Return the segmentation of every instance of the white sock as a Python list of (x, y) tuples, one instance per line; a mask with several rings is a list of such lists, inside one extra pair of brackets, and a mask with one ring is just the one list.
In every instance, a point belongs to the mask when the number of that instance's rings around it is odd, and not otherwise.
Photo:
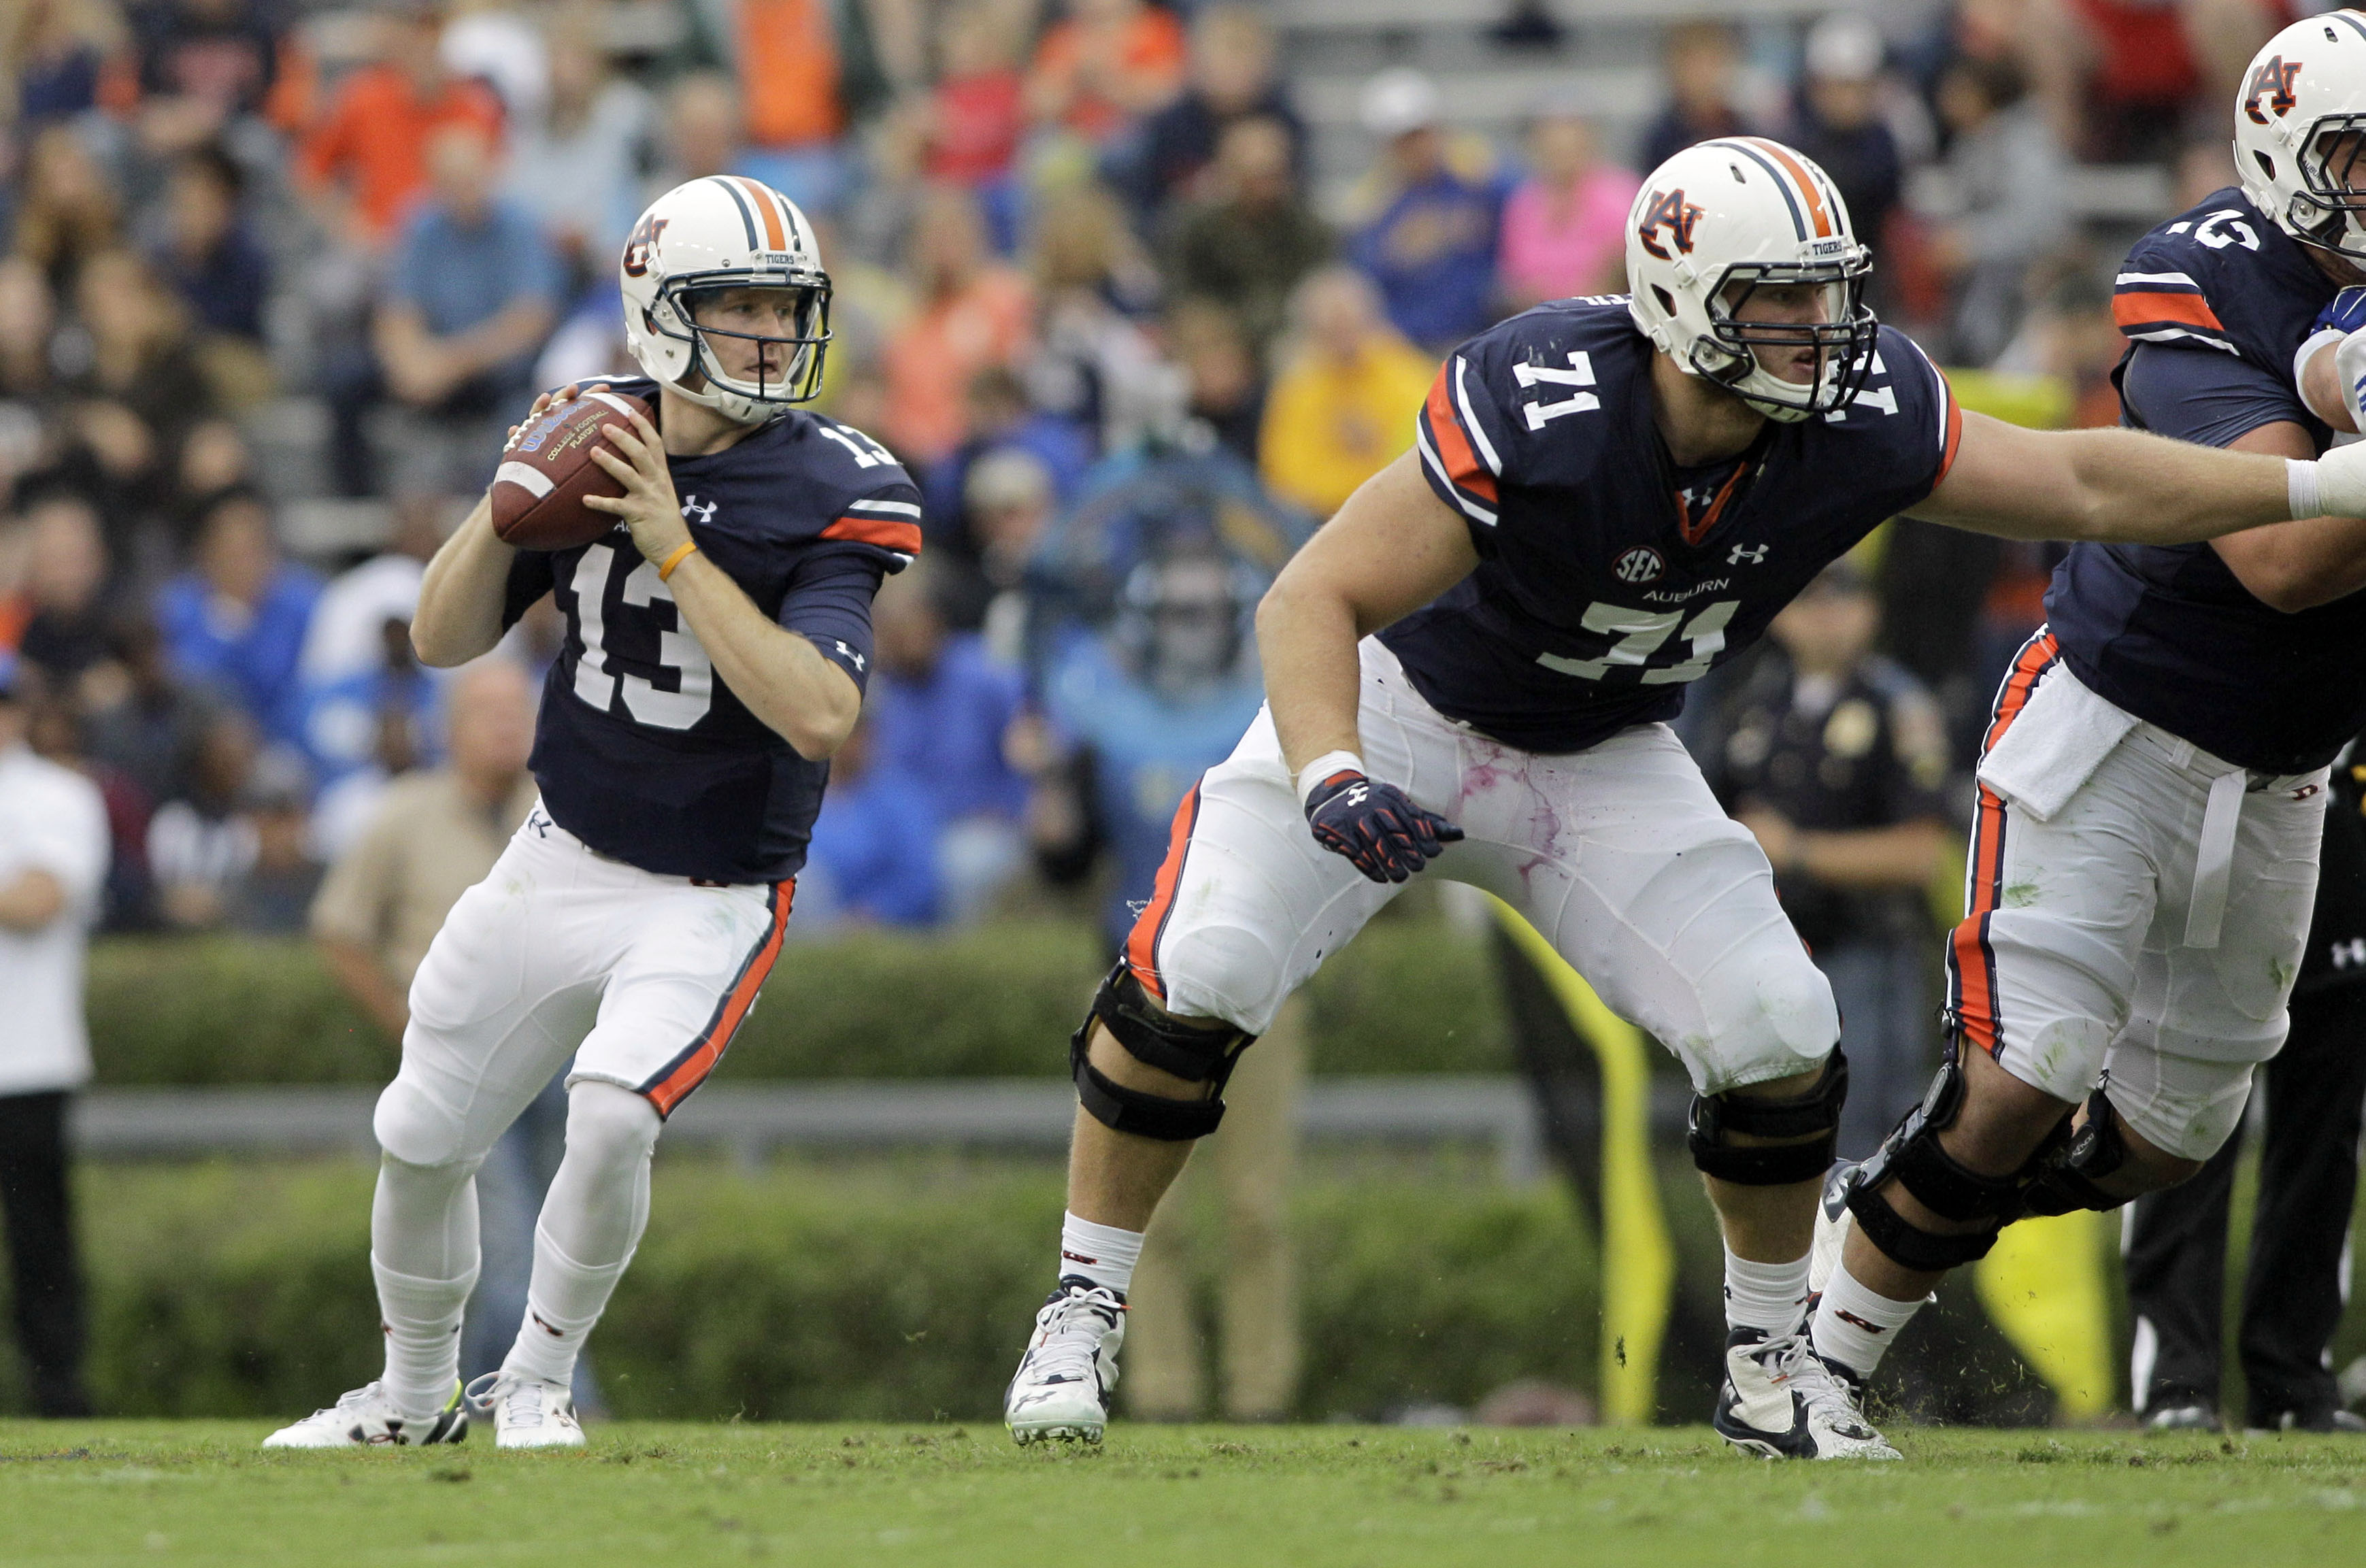
[(1128, 1291), (1144, 1244), (1144, 1234), (1084, 1221), (1072, 1213), (1065, 1214), (1061, 1245), (1060, 1277), (1081, 1277), (1093, 1284), (1104, 1286), (1123, 1299)]
[(1808, 1298), (1810, 1254), (1786, 1263), (1757, 1262), (1738, 1257), (1728, 1246), (1724, 1252), (1724, 1297), (1728, 1327), (1759, 1329), (1771, 1336), (1785, 1334), (1798, 1325)]
[(502, 1371), (571, 1387), (575, 1364), (583, 1345), (630, 1261), (630, 1254), (612, 1264), (588, 1265), (570, 1258), (538, 1224), (526, 1314)]
[(1828, 1279), (1813, 1322), (1813, 1345), (1820, 1357), (1838, 1362), (1861, 1377), (1870, 1376), (1898, 1331), (1922, 1308), (1928, 1296), (1910, 1302), (1892, 1301), (1856, 1280), (1842, 1262)]
[(383, 1381), (389, 1395), (406, 1419), (423, 1425), (431, 1422), (450, 1400), (458, 1373), (460, 1328), (465, 1305), (478, 1276), (474, 1269), (456, 1280), (422, 1279), (387, 1269), (373, 1251), (372, 1265), (380, 1304), (386, 1352)]
[(527, 1310), (503, 1371), (569, 1386), (577, 1357), (632, 1258), (648, 1219), (650, 1156), (662, 1123), (645, 1098), (605, 1082), (586, 1080), (570, 1087), (566, 1151), (537, 1220)]

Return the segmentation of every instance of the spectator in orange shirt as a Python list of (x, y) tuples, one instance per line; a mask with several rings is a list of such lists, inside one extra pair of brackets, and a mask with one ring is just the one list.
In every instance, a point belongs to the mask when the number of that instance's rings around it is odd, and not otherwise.
[(1029, 109), (1038, 123), (1059, 124), (1097, 144), (1170, 103), (1182, 88), (1187, 60), (1186, 33), (1173, 13), (1139, 0), (1071, 0), (1068, 17), (1047, 31), (1037, 51), (1028, 86)]
[(844, 142), (851, 127), (884, 105), (892, 90), (881, 67), (862, 0), (695, 0), (684, 6), (691, 27), (681, 63), (698, 69), (725, 68), (736, 79), (743, 109), (745, 147), (737, 170), (771, 185), (808, 211), (828, 212), (845, 196), (851, 169)]
[(428, 180), (424, 151), (436, 130), (455, 123), (473, 125), (496, 141), (502, 128), (499, 100), (480, 82), (454, 80), (440, 60), (439, 42), (445, 18), (445, 0), (410, 0), (379, 15), (377, 62), (355, 71), (343, 82), (323, 119), (307, 136), (299, 153), (297, 174), (329, 231), (369, 251), (382, 250), (391, 239)]
[(982, 217), (973, 197), (957, 187), (937, 186), (929, 191), (913, 220), (907, 265), (919, 302), (915, 313), (891, 336), (884, 357), (889, 400), (882, 434), (897, 455), (908, 463), (930, 464), (953, 454), (969, 434), (963, 392), (979, 371), (994, 366), (1015, 367), (1029, 344), (1031, 299), (1023, 277), (989, 258)]

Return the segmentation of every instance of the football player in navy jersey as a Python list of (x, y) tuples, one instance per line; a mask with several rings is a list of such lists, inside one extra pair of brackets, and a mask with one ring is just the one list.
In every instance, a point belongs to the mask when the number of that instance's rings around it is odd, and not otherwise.
[[(817, 389), (828, 333), (829, 284), (803, 214), (773, 190), (748, 178), (711, 177), (677, 186), (645, 213), (621, 259), (627, 344), (649, 379), (615, 384), (656, 404), (655, 425), (600, 387), (620, 414), (593, 455), (625, 493), (584, 503), (617, 517), (604, 539), (552, 553), (515, 550), (495, 536), (483, 502), (429, 564), (412, 633), (424, 661), (449, 667), (486, 654), (533, 602), (551, 592), (568, 619), (565, 644), (546, 680), (531, 764), (543, 796), (487, 879), (460, 898), (413, 983), (400, 1069), (376, 1109), (382, 1165), (372, 1219), (372, 1258), (386, 1338), (384, 1376), (269, 1438), (267, 1447), (452, 1441), (466, 1434), (468, 1409), (491, 1410), (501, 1448), (582, 1444), (568, 1392), (574, 1360), (631, 1256), (647, 1218), (649, 1158), (665, 1117), (713, 1071), (773, 964), (833, 753), (855, 724), (868, 665), (873, 591), (919, 548), (918, 490), (887, 453), (858, 432), (798, 409)], [(456, 1330), (479, 1266), (473, 1171), (517, 1112), (570, 1056), (566, 1152), (539, 1218), (525, 1321), (501, 1370), (459, 1391)], [(524, 443), (577, 391), (539, 398), (513, 442)]]
[(1285, 570), (1259, 609), (1268, 710), (1182, 804), (1155, 892), (1071, 1048), (1079, 1097), (1059, 1278), (1008, 1393), (1005, 1416), (1019, 1440), (1101, 1435), (1139, 1235), (1195, 1139), (1215, 1128), (1229, 1067), (1295, 987), (1427, 863), (1513, 902), (1621, 1015), (1645, 1027), (1684, 1061), (1696, 1091), (1688, 1142), (1724, 1224), (1730, 1348), (1715, 1423), (1736, 1446), (1770, 1456), (1895, 1458), (1803, 1331), (1811, 1238), (1845, 1086), (1832, 997), (1776, 904), (1769, 864), (1749, 832), (1725, 816), (1667, 726), (1692, 682), (1758, 636), (1780, 606), (1884, 519), (1900, 513), (2011, 536), (2178, 543), (2321, 511), (2315, 494), (2366, 500), (2366, 453), (2301, 462), (2212, 451), (2127, 431), (2027, 432), (1961, 412), (1922, 352), (1862, 306), (1868, 260), (1827, 176), (1793, 151), (1757, 138), (1728, 138), (1679, 152), (1644, 185), (1626, 231), (1632, 296), (1549, 303), (1480, 335), (1451, 355), (1417, 417), (1418, 449), (1368, 481)]
[[(1984, 741), (1965, 918), (1947, 944), (1949, 1060), (1925, 1100), (1870, 1160), (1832, 1173), (1816, 1240), (1813, 1342), (1827, 1361), (1866, 1374), (1946, 1270), (1985, 1256), (2001, 1227), (2024, 1214), (2111, 1209), (2191, 1177), (2227, 1139), (2244, 1111), (2255, 1068), (2281, 1049), (2310, 923), (2329, 764), (2366, 720), (2366, 525), (2353, 496), (2328, 490), (2288, 524), (2201, 542), (2087, 540), (2073, 547), (2050, 584), (2046, 620), (2009, 672)], [(2263, 46), (2237, 93), (2233, 120), (2237, 186), (2221, 190), (2136, 243), (2117, 279), (2113, 312), (2130, 345), (2115, 373), (2126, 424), (2195, 443), (2306, 462), (2354, 418), (2358, 392), (2336, 291), (2366, 275), (2366, 17), (2343, 10), (2292, 24)]]

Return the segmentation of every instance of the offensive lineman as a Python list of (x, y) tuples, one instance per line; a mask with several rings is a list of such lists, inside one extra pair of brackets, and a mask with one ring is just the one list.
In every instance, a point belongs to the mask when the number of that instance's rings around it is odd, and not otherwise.
[[(267, 1439), (266, 1447), (458, 1441), (471, 1406), (494, 1413), (498, 1447), (580, 1446), (584, 1439), (568, 1393), (574, 1359), (631, 1257), (647, 1219), (649, 1158), (665, 1117), (712, 1072), (773, 964), (833, 753), (855, 723), (869, 660), (873, 592), (919, 548), (918, 490), (887, 453), (856, 431), (795, 409), (819, 389), (831, 288), (806, 219), (788, 200), (753, 179), (714, 176), (679, 186), (648, 209), (621, 258), (627, 344), (649, 380), (617, 384), (659, 404), (659, 421), (620, 420), (593, 456), (627, 492), (584, 503), (618, 518), (607, 539), (563, 551), (518, 552), (496, 539), (484, 501), (430, 563), (412, 634), (423, 660), (450, 667), (485, 654), (534, 601), (554, 592), (568, 619), (565, 644), (546, 684), (532, 764), (543, 796), (487, 879), (462, 897), (414, 980), (400, 1069), (375, 1112), (383, 1157), (372, 1219), (372, 1254), (387, 1345), (383, 1377)], [(520, 1110), (571, 1055), (566, 1151), (537, 1224), (528, 1314), (502, 1370), (459, 1390), (456, 1333), (479, 1263), (473, 1171)], [(576, 394), (572, 388), (537, 400), (527, 423)]]
[(1730, 1340), (1715, 1425), (1736, 1447), (1770, 1456), (1896, 1458), (1803, 1331), (1811, 1236), (1846, 1083), (1832, 997), (1775, 903), (1768, 863), (1747, 831), (1723, 815), (1670, 729), (1684, 686), (1758, 636), (1783, 604), (1885, 518), (1902, 512), (2001, 536), (2175, 543), (2317, 512), (2317, 490), (2366, 499), (2366, 461), (2233, 456), (2115, 430), (2035, 434), (1961, 412), (1922, 352), (1862, 306), (1869, 261), (1828, 177), (1794, 151), (1741, 137), (1692, 147), (1656, 170), (1629, 214), (1626, 258), (1635, 295), (1546, 304), (1470, 341), (1448, 360), (1417, 417), (1418, 449), (1369, 481), (1286, 568), (1258, 614), (1269, 704), (1234, 754), (1185, 799), (1154, 897), (1071, 1046), (1079, 1099), (1059, 1274), (1006, 1399), (1016, 1438), (1100, 1437), (1141, 1233), (1195, 1140), (1216, 1127), (1229, 1069), (1290, 993), (1429, 862), (1515, 904), (1622, 1015), (1648, 1029), (1683, 1059), (1696, 1089), (1689, 1145), (1723, 1223)]
[[(2079, 543), (2058, 569), (2047, 596), (2048, 623), (2026, 645), (2000, 692), (1984, 746), (1965, 918), (1949, 942), (1949, 1057), (1925, 1100), (1867, 1162), (1833, 1172), (1817, 1242), (1814, 1344), (1825, 1360), (1867, 1375), (1945, 1271), (1987, 1255), (2001, 1227), (2024, 1214), (2109, 1209), (2191, 1177), (2225, 1140), (2243, 1113), (2255, 1067), (2281, 1049), (2309, 930), (2329, 764), (2366, 717), (2366, 525), (2354, 497), (2327, 489), (2321, 516), (2199, 544)], [(2324, 448), (2331, 433), (2294, 384), (2315, 386), (2321, 409), (2356, 408), (2358, 367), (2333, 389), (2338, 326), (2321, 333), (2340, 288), (2366, 280), (2366, 17), (2343, 10), (2290, 25), (2263, 46), (2237, 94), (2233, 147), (2241, 188), (2224, 188), (2138, 242), (2118, 275), (2113, 312), (2131, 345), (2115, 372), (2126, 423), (2218, 447), (2304, 458)]]

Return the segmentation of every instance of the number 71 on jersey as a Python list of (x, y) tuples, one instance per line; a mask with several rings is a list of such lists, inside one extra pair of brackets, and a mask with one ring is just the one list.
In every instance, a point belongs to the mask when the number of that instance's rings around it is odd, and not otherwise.
[[(1584, 630), (1618, 638), (1600, 659), (1580, 660), (1544, 651), (1537, 662), (1562, 673), (1594, 681), (1606, 680), (1614, 669), (1637, 669), (1642, 684), (1684, 683), (1702, 678), (1726, 646), (1726, 628), (1741, 602), (1719, 601), (1704, 606), (1686, 622), (1682, 611), (1653, 612), (1597, 602), (1588, 606), (1580, 622)], [(1681, 626), (1680, 641), (1691, 650), (1683, 661), (1653, 666), (1653, 659)]]

